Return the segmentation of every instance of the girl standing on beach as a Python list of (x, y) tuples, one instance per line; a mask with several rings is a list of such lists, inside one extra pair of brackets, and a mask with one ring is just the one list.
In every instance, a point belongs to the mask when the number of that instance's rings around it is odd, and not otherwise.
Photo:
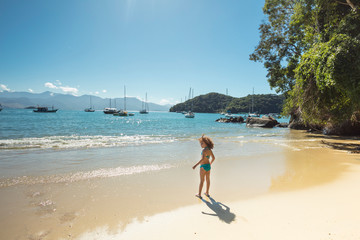
[[(215, 157), (212, 151), (214, 144), (210, 138), (205, 136), (204, 137), (204, 133), (200, 139), (199, 137), (199, 140), (200, 144), (203, 149), (201, 154), (202, 156), (201, 160), (196, 164), (193, 167), (194, 170), (200, 163), (200, 180), (199, 191), (197, 195), (195, 196), (201, 199), (201, 193), (203, 186), (203, 184), (206, 177), (206, 183), (207, 183), (205, 195), (209, 198), (210, 178), (211, 164), (215, 161)], [(210, 156), (211, 158), (211, 163), (210, 160)]]

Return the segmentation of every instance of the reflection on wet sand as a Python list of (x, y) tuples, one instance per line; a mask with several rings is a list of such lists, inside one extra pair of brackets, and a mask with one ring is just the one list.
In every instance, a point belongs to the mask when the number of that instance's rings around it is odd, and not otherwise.
[[(299, 189), (327, 183), (333, 181), (347, 170), (349, 162), (356, 160), (359, 157), (355, 155), (350, 155), (345, 151), (349, 150), (346, 146), (354, 146), (346, 142), (347, 140), (336, 138), (335, 139), (319, 135), (314, 135), (304, 134), (297, 132), (293, 132), (289, 134), (289, 138), (296, 138), (317, 139), (309, 145), (309, 142), (293, 142), (292, 144), (301, 149), (301, 151), (284, 151), (285, 167), (284, 173), (280, 175), (272, 177), (271, 182), (270, 191), (280, 191), (295, 190)], [(324, 139), (328, 139), (326, 144), (334, 146), (339, 146), (339, 148), (334, 148), (341, 151), (336, 152), (332, 149), (327, 148), (324, 144)]]

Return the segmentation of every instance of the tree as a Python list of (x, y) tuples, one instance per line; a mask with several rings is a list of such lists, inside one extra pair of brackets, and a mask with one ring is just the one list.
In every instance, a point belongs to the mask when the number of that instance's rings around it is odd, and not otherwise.
[(305, 36), (305, 29), (309, 24), (311, 17), (311, 10), (314, 0), (306, 0), (302, 1), (296, 0), (266, 0), (263, 10), (264, 14), (268, 16), (267, 21), (261, 24), (259, 29), (261, 36), (260, 41), (254, 52), (250, 56), (250, 60), (263, 62), (268, 72), (267, 76), (271, 88), (275, 88), (276, 91), (286, 93), (292, 89), (295, 83), (295, 69), (298, 64), (304, 50), (308, 49), (310, 44), (303, 41), (307, 36)]
[(259, 44), (249, 59), (264, 62), (264, 66), (268, 69), (268, 75), (270, 86), (278, 91), (285, 92), (287, 97), (285, 112), (290, 114), (297, 115), (308, 125), (315, 124), (319, 126), (338, 125), (351, 121), (360, 123), (357, 119), (359, 114), (360, 96), (360, 18), (358, 9), (360, 4), (360, 0), (294, 0), (286, 7), (286, 1), (278, 0), (267, 0), (264, 7), (264, 13), (268, 15), (268, 21), (260, 26), (261, 39)]

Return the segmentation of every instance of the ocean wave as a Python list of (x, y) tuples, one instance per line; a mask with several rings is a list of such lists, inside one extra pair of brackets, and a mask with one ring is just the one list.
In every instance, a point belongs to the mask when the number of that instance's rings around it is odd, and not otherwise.
[(147, 172), (158, 171), (171, 168), (174, 166), (167, 164), (162, 165), (145, 165), (126, 167), (121, 167), (105, 169), (99, 169), (91, 171), (71, 173), (62, 175), (42, 176), (26, 176), (18, 177), (14, 178), (0, 179), (0, 188), (8, 187), (16, 185), (29, 185), (42, 184), (65, 183), (70, 183), (75, 182), (92, 179), (97, 179), (115, 177), (127, 175), (137, 174)]
[(174, 137), (158, 135), (159, 136), (146, 135), (122, 136), (82, 136), (73, 135), (69, 136), (51, 136), (36, 138), (8, 139), (0, 139), (0, 150), (5, 149), (9, 150), (16, 149), (60, 149), (83, 148), (115, 147), (122, 146), (152, 144), (175, 142)]

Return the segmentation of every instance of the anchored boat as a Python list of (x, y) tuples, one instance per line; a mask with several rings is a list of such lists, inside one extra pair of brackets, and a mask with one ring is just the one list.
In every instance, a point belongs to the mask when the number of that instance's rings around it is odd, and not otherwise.
[(58, 109), (54, 109), (53, 105), (51, 109), (50, 109), (47, 107), (37, 107), (36, 109), (32, 110), (37, 113), (53, 113), (57, 112)]

